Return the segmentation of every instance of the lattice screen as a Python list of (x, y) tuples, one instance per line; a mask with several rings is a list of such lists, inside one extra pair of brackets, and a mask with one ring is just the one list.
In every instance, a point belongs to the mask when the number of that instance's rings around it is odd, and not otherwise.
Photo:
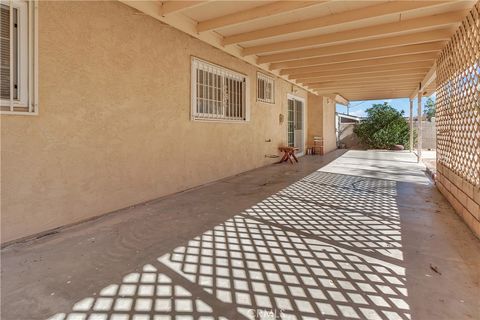
[(472, 10), (456, 32), (452, 39), (442, 51), (437, 61), (437, 99), (436, 106), (437, 136), (437, 153), (438, 161), (475, 186), (480, 186), (480, 44), (480, 4), (478, 1)]

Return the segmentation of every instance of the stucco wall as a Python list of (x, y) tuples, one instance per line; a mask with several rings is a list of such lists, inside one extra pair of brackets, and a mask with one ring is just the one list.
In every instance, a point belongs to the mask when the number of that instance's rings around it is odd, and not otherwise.
[(308, 95), (308, 101), (307, 132), (307, 145), (313, 145), (314, 137), (317, 136), (323, 137), (323, 97), (314, 95), (310, 93)]
[(323, 120), (324, 144), (326, 153), (336, 149), (337, 148), (336, 135), (335, 120), (336, 104), (334, 100), (323, 96)]
[[(2, 212), (1, 219), (2, 243), (60, 226), (80, 221), (118, 209), (271, 163), (278, 159), (265, 158), (265, 154), (278, 154), (277, 147), (286, 143), (286, 121), (279, 123), (279, 114), (287, 115), (287, 94), (293, 90), (297, 96), (307, 97), (306, 92), (282, 80), (276, 79), (276, 105), (255, 102), (256, 69), (252, 66), (117, 2), (39, 2), (39, 116), (1, 116), (2, 153)], [(246, 124), (190, 122), (190, 63), (192, 55), (249, 75), (251, 85), (251, 121)]]
[(335, 115), (335, 101), (327, 97), (312, 95), (314, 94), (308, 94), (308, 101), (309, 105), (308, 110), (308, 123), (307, 140), (309, 145), (313, 145), (313, 138), (316, 136), (321, 136), (324, 140), (324, 152), (327, 153), (336, 149)]

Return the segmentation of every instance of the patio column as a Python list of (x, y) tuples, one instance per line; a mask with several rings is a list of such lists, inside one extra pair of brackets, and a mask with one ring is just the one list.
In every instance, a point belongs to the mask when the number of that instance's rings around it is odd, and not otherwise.
[(413, 124), (413, 100), (411, 99), (409, 100), (410, 104), (410, 112), (409, 121), (410, 127), (409, 144), (409, 151), (412, 152), (413, 152), (413, 129), (414, 131)]
[(417, 140), (418, 138), (417, 147), (417, 162), (421, 162), (422, 152), (422, 94), (420, 90), (417, 97), (419, 99), (417, 100), (418, 110), (417, 112), (418, 116), (417, 122), (418, 124), (417, 129), (418, 127), (418, 133)]

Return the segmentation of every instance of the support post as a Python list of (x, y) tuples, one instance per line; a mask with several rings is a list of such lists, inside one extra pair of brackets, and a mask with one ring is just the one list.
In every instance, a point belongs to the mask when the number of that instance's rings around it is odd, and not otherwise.
[(409, 99), (410, 105), (410, 109), (409, 124), (410, 128), (409, 141), (409, 151), (412, 152), (413, 152), (413, 143), (414, 139), (413, 138), (414, 134), (413, 119), (413, 100), (411, 99)]
[(418, 124), (417, 129), (418, 127), (418, 133), (417, 140), (418, 138), (417, 147), (417, 158), (418, 156), (417, 162), (420, 162), (422, 157), (422, 93), (420, 90), (418, 93), (418, 103), (417, 101), (418, 107), (418, 121), (417, 119)]

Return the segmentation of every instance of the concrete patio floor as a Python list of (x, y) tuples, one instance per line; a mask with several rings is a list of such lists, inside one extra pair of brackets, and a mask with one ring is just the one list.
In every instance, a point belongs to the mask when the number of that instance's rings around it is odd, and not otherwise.
[(425, 175), (423, 166), (417, 164), (415, 156), (406, 152), (344, 151), (338, 150), (327, 155), (302, 157), (298, 165), (278, 164), (245, 173), (181, 193), (122, 210), (32, 241), (12, 245), (2, 250), (2, 319), (255, 319), (455, 319), (480, 319), (480, 244)]

